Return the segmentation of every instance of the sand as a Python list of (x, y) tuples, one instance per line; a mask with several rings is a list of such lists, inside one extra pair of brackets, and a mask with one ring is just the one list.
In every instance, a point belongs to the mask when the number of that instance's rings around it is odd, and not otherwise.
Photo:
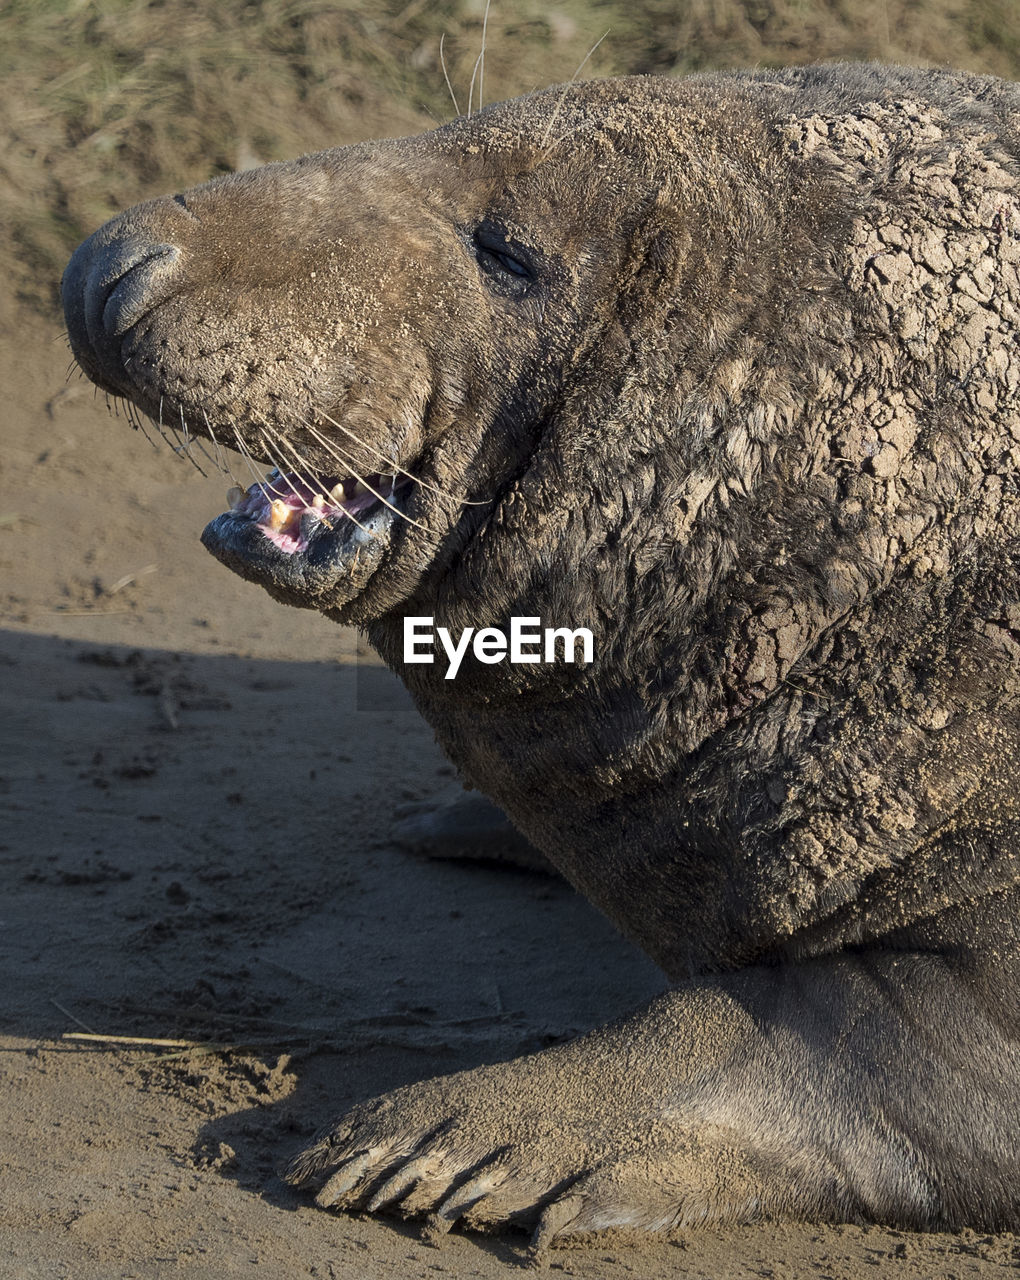
[[(395, 809), (446, 790), (453, 776), (397, 680), (359, 647), (357, 637), (317, 616), (284, 608), (214, 563), (197, 541), (204, 522), (224, 506), (222, 479), (206, 478), (111, 415), (86, 382), (65, 377), (69, 356), (58, 329), (30, 317), (0, 335), (4, 447), (0, 469), (0, 555), (4, 601), (0, 649), (0, 864), (5, 882), (0, 918), (0, 1276), (100, 1278), (213, 1277), (512, 1277), (525, 1265), (526, 1237), (453, 1234), (441, 1249), (425, 1245), (402, 1219), (327, 1214), (277, 1180), (272, 1170), (333, 1114), (374, 1093), (421, 1078), (496, 1060), (570, 1037), (662, 990), (662, 975), (563, 883), (543, 874), (412, 858), (390, 838)], [(1018, 1267), (1020, 1244), (1010, 1235), (917, 1235), (875, 1227), (765, 1224), (641, 1244), (609, 1239), (551, 1252), (537, 1271), (586, 1277), (990, 1277)], [(136, 1044), (68, 1038), (69, 1033), (139, 1038)], [(185, 1040), (191, 1047), (156, 1047), (153, 1039)]]

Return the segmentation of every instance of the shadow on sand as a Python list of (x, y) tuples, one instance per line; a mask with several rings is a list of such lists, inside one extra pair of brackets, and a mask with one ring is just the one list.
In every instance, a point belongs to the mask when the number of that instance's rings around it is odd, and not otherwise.
[[(179, 1158), (220, 1172), (283, 1209), (308, 1203), (277, 1180), (272, 1170), (318, 1127), (361, 1099), (407, 1082), (503, 1058), (569, 1037), (637, 1004), (664, 986), (659, 972), (563, 882), (541, 874), (411, 858), (387, 841), (394, 807), (448, 788), (452, 774), (396, 678), (380, 666), (274, 662), (103, 646), (4, 631), (0, 636), (0, 803), (5, 901), (0, 970), (14, 978), (0, 993), (0, 1016), (9, 1035), (50, 1040), (85, 1027), (102, 1034), (188, 1040), (233, 1048), (158, 1051), (148, 1044), (124, 1049), (141, 1089), (165, 1090), (195, 1105), (194, 1142)], [(481, 1246), (512, 1263), (514, 1247), (491, 1240)], [(75, 1042), (77, 1052), (99, 1052), (91, 1042)]]

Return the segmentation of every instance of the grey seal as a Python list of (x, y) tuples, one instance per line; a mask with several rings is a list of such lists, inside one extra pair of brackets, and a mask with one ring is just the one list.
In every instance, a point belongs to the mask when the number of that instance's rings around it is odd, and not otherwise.
[[(632, 78), (569, 85), (491, 107), (419, 137), (351, 146), (229, 177), (128, 210), (78, 248), (62, 285), (70, 342), (85, 373), (165, 425), (238, 448), (270, 476), (251, 485), (202, 535), (213, 555), (281, 600), (360, 627), (403, 679), (458, 770), (667, 973), (672, 989), (628, 1018), (545, 1052), (400, 1089), (346, 1113), (292, 1160), (285, 1175), (328, 1205), (423, 1215), (434, 1234), (454, 1225), (531, 1227), (537, 1244), (610, 1227), (644, 1231), (781, 1216), (882, 1221), (912, 1228), (1020, 1224), (1018, 992), (1018, 756), (1020, 369), (1020, 93), (1010, 82), (938, 71), (839, 65), (682, 79)], [(527, 615), (594, 632), (594, 660), (586, 665), (487, 664), (468, 655), (455, 681), (402, 659), (402, 620), (427, 614), (455, 632)]]

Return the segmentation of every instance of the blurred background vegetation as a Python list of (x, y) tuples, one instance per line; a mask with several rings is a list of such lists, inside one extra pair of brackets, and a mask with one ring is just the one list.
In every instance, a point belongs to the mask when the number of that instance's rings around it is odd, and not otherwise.
[[(460, 110), (465, 110), (485, 19), (484, 0), (16, 0), (0, 0), (0, 218), (6, 255), (2, 315), (21, 302), (50, 309), (66, 255), (76, 242), (115, 211), (148, 196), (190, 185), (226, 171), (368, 137), (414, 132), (455, 115), (440, 57), (440, 41)], [(486, 103), (568, 79), (601, 36), (583, 75), (646, 73), (679, 74), (698, 69), (795, 63), (825, 58), (866, 58), (972, 69), (1020, 79), (1020, 4), (1015, 0), (551, 0), (494, 0), (488, 15), (483, 93)]]

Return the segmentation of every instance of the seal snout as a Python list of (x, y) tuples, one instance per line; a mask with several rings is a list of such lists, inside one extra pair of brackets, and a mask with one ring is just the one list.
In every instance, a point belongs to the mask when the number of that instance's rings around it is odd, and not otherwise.
[(121, 357), (121, 340), (126, 333), (173, 291), (183, 253), (176, 245), (142, 236), (116, 219), (81, 244), (73, 255), (62, 280), (62, 302), (73, 352), (87, 374), (113, 393), (123, 394), (130, 389)]

